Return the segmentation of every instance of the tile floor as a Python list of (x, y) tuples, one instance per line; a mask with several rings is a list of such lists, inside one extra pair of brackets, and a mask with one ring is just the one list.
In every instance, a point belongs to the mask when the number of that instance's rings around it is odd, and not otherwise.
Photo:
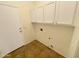
[(53, 50), (52, 50), (40, 42), (36, 40), (35, 40), (30, 43), (21, 47), (14, 51), (6, 55), (4, 58), (63, 58), (65, 57), (59, 54)]

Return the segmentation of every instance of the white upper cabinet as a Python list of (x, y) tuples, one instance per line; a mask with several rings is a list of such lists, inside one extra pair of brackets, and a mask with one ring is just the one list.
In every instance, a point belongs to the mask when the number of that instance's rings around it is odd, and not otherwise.
[(76, 1), (57, 1), (55, 2), (51, 2), (43, 6), (41, 6), (38, 8), (33, 9), (32, 12), (32, 22), (45, 23), (55, 23), (53, 24), (57, 23), (55, 24), (60, 24), (64, 25), (62, 24), (71, 25), (72, 27), (74, 20), (76, 8)]
[(54, 10), (55, 12), (55, 2), (50, 2), (52, 3), (49, 3), (43, 6), (33, 9), (31, 15), (32, 13), (32, 22), (41, 23), (52, 23), (54, 19), (55, 14), (54, 16), (55, 13)]
[(54, 22), (55, 12), (55, 3), (51, 3), (51, 4), (44, 7), (44, 22), (47, 23), (53, 23)]
[(72, 1), (59, 1), (61, 2), (56, 2), (56, 10), (55, 21), (59, 24), (65, 24), (72, 25), (73, 23), (73, 21), (74, 19), (73, 20), (75, 11), (76, 4), (75, 0), (74, 2)]
[(31, 15), (32, 13), (32, 22), (36, 22), (39, 23), (43, 22), (43, 8), (35, 8), (34, 10), (33, 8)]

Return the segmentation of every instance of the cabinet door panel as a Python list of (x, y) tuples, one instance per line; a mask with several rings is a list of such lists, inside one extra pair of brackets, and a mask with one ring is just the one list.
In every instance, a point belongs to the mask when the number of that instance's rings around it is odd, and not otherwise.
[(51, 4), (44, 7), (44, 22), (46, 23), (50, 23), (54, 22), (55, 10), (55, 4)]
[(36, 16), (35, 11), (35, 10), (34, 8), (31, 12), (31, 16), (32, 22), (36, 22), (36, 18), (35, 20), (36, 17), (35, 14)]
[(57, 22), (63, 24), (61, 23), (66, 24), (72, 24), (73, 20), (74, 14), (76, 3), (76, 2), (71, 1), (73, 2), (66, 1), (68, 2), (61, 1), (63, 2), (57, 2), (56, 5), (56, 20)]
[(43, 22), (43, 8), (34, 8), (36, 9), (32, 10), (32, 22)]

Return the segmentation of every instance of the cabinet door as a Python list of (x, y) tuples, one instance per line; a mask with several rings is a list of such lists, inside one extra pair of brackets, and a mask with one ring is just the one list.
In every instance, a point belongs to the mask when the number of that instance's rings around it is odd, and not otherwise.
[(43, 22), (43, 8), (34, 8), (36, 9), (32, 10), (32, 22), (36, 22), (39, 23)]
[(55, 3), (53, 3), (44, 7), (44, 22), (46, 23), (50, 23), (54, 22), (55, 10)]
[(64, 24), (70, 24), (71, 25), (73, 21), (74, 14), (76, 3), (77, 2), (69, 1), (65, 2), (67, 1), (59, 1), (61, 2), (57, 2), (56, 5), (56, 18), (55, 18), (57, 23)]

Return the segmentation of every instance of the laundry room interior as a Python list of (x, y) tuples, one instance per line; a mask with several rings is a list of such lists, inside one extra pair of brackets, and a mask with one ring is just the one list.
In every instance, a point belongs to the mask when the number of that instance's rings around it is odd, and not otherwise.
[(0, 58), (79, 58), (79, 26), (79, 1), (0, 1)]

